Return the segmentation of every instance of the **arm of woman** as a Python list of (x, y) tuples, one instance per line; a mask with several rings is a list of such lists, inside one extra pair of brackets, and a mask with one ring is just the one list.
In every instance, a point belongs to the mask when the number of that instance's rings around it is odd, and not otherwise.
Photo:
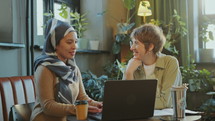
[(134, 75), (135, 69), (136, 71), (138, 67), (142, 65), (142, 64), (141, 60), (133, 58), (131, 59), (130, 59), (127, 65), (125, 72), (123, 74), (123, 80), (133, 80), (134, 79)]
[(173, 85), (178, 85), (182, 83), (181, 76), (181, 75), (178, 62), (176, 58), (174, 57), (167, 57), (166, 61), (165, 62), (165, 68), (161, 79), (161, 83), (159, 87), (160, 87), (160, 94), (157, 95), (161, 98), (157, 98), (157, 103), (156, 108), (158, 109), (162, 108), (166, 108), (171, 107), (171, 102), (170, 98), (171, 100), (170, 90)]
[(42, 109), (44, 114), (54, 116), (60, 117), (65, 116), (71, 114), (75, 114), (75, 106), (71, 104), (67, 104), (59, 103), (55, 101), (55, 96), (54, 98), (55, 93), (54, 89), (56, 84), (56, 78), (54, 73), (52, 72), (47, 68), (43, 66), (39, 66), (36, 72), (35, 71), (36, 86), (37, 90), (37, 94), (40, 104), (40, 105)]
[(78, 99), (81, 100), (87, 100), (89, 105), (88, 111), (92, 113), (94, 113), (101, 112), (102, 110), (102, 106), (103, 106), (102, 102), (99, 102), (92, 99), (87, 95), (84, 87), (80, 71), (77, 67), (78, 71), (79, 85), (79, 90)]

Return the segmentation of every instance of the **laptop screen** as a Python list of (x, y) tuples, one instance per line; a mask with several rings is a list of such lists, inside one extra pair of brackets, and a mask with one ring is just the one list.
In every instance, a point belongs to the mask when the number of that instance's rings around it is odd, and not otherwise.
[(142, 119), (150, 117), (154, 116), (153, 115), (154, 109), (155, 99), (157, 84), (157, 80), (155, 79), (149, 79), (145, 80), (114, 80), (105, 82), (103, 105), (102, 120), (114, 120), (135, 119)]

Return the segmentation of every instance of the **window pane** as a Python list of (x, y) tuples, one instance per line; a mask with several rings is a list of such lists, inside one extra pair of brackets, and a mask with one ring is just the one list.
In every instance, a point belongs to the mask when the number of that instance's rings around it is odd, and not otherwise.
[(215, 0), (205, 0), (205, 8), (204, 6), (205, 10), (205, 14), (215, 14), (215, 8), (214, 10)]
[(62, 11), (59, 11), (60, 7), (61, 9), (61, 4), (57, 3), (54, 3), (54, 14), (55, 18), (66, 22), (70, 23), (70, 13), (69, 15), (70, 11), (70, 9), (68, 6), (66, 10), (68, 14), (68, 17), (65, 19), (58, 14)]
[(36, 19), (37, 18), (36, 22), (37, 20), (37, 35), (43, 35), (43, 0), (37, 0), (37, 4), (36, 2), (37, 6), (37, 14), (36, 17), (37, 15)]
[[(210, 40), (210, 41), (206, 43), (206, 48), (210, 49), (208, 48), (214, 48), (215, 46), (215, 40)], [(213, 32), (213, 36), (215, 37), (215, 25), (214, 24), (210, 24), (208, 27), (208, 31), (212, 31)], [(214, 38), (214, 39), (215, 39), (215, 38)]]

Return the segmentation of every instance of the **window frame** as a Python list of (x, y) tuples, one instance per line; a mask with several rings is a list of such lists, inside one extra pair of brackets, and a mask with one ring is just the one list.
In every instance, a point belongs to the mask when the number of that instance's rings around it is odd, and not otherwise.
[[(204, 17), (208, 17), (206, 18), (213, 19), (215, 22), (215, 13), (213, 14), (206, 14), (205, 11), (205, 0), (200, 0), (199, 7), (200, 8), (199, 11), (199, 23), (200, 21), (199, 26), (199, 33), (201, 29), (200, 23), (201, 24), (203, 16)], [(206, 49), (206, 45), (203, 44), (205, 44), (200, 38), (199, 40), (199, 46), (200, 48), (204, 48), (205, 47)]]
[[(43, 13), (49, 13), (51, 10), (53, 13), (54, 9), (54, 3), (58, 3), (62, 4), (63, 3), (67, 5), (72, 11), (75, 10), (80, 13), (80, 0), (71, 0), (73, 1), (69, 0), (43, 0)], [(44, 39), (44, 35), (45, 34), (41, 35), (37, 35), (37, 17), (36, 19), (37, 13), (34, 11), (37, 11), (36, 1), (33, 1), (35, 6), (34, 5), (34, 10), (33, 15), (34, 15), (33, 19), (34, 19), (33, 23), (34, 29), (33, 35), (34, 41), (34, 47), (36, 47), (36, 49), (39, 45), (40, 49), (43, 45), (39, 44), (44, 42), (35, 42), (38, 41), (43, 41)], [(52, 17), (46, 16), (44, 16), (43, 14), (43, 22), (44, 26), (46, 22), (47, 21)], [(44, 30), (43, 32), (44, 33)]]

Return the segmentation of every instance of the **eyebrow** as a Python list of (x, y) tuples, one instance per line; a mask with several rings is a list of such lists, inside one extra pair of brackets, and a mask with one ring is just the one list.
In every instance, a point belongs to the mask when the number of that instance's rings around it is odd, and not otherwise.
[(65, 41), (76, 41), (73, 39), (68, 39)]

